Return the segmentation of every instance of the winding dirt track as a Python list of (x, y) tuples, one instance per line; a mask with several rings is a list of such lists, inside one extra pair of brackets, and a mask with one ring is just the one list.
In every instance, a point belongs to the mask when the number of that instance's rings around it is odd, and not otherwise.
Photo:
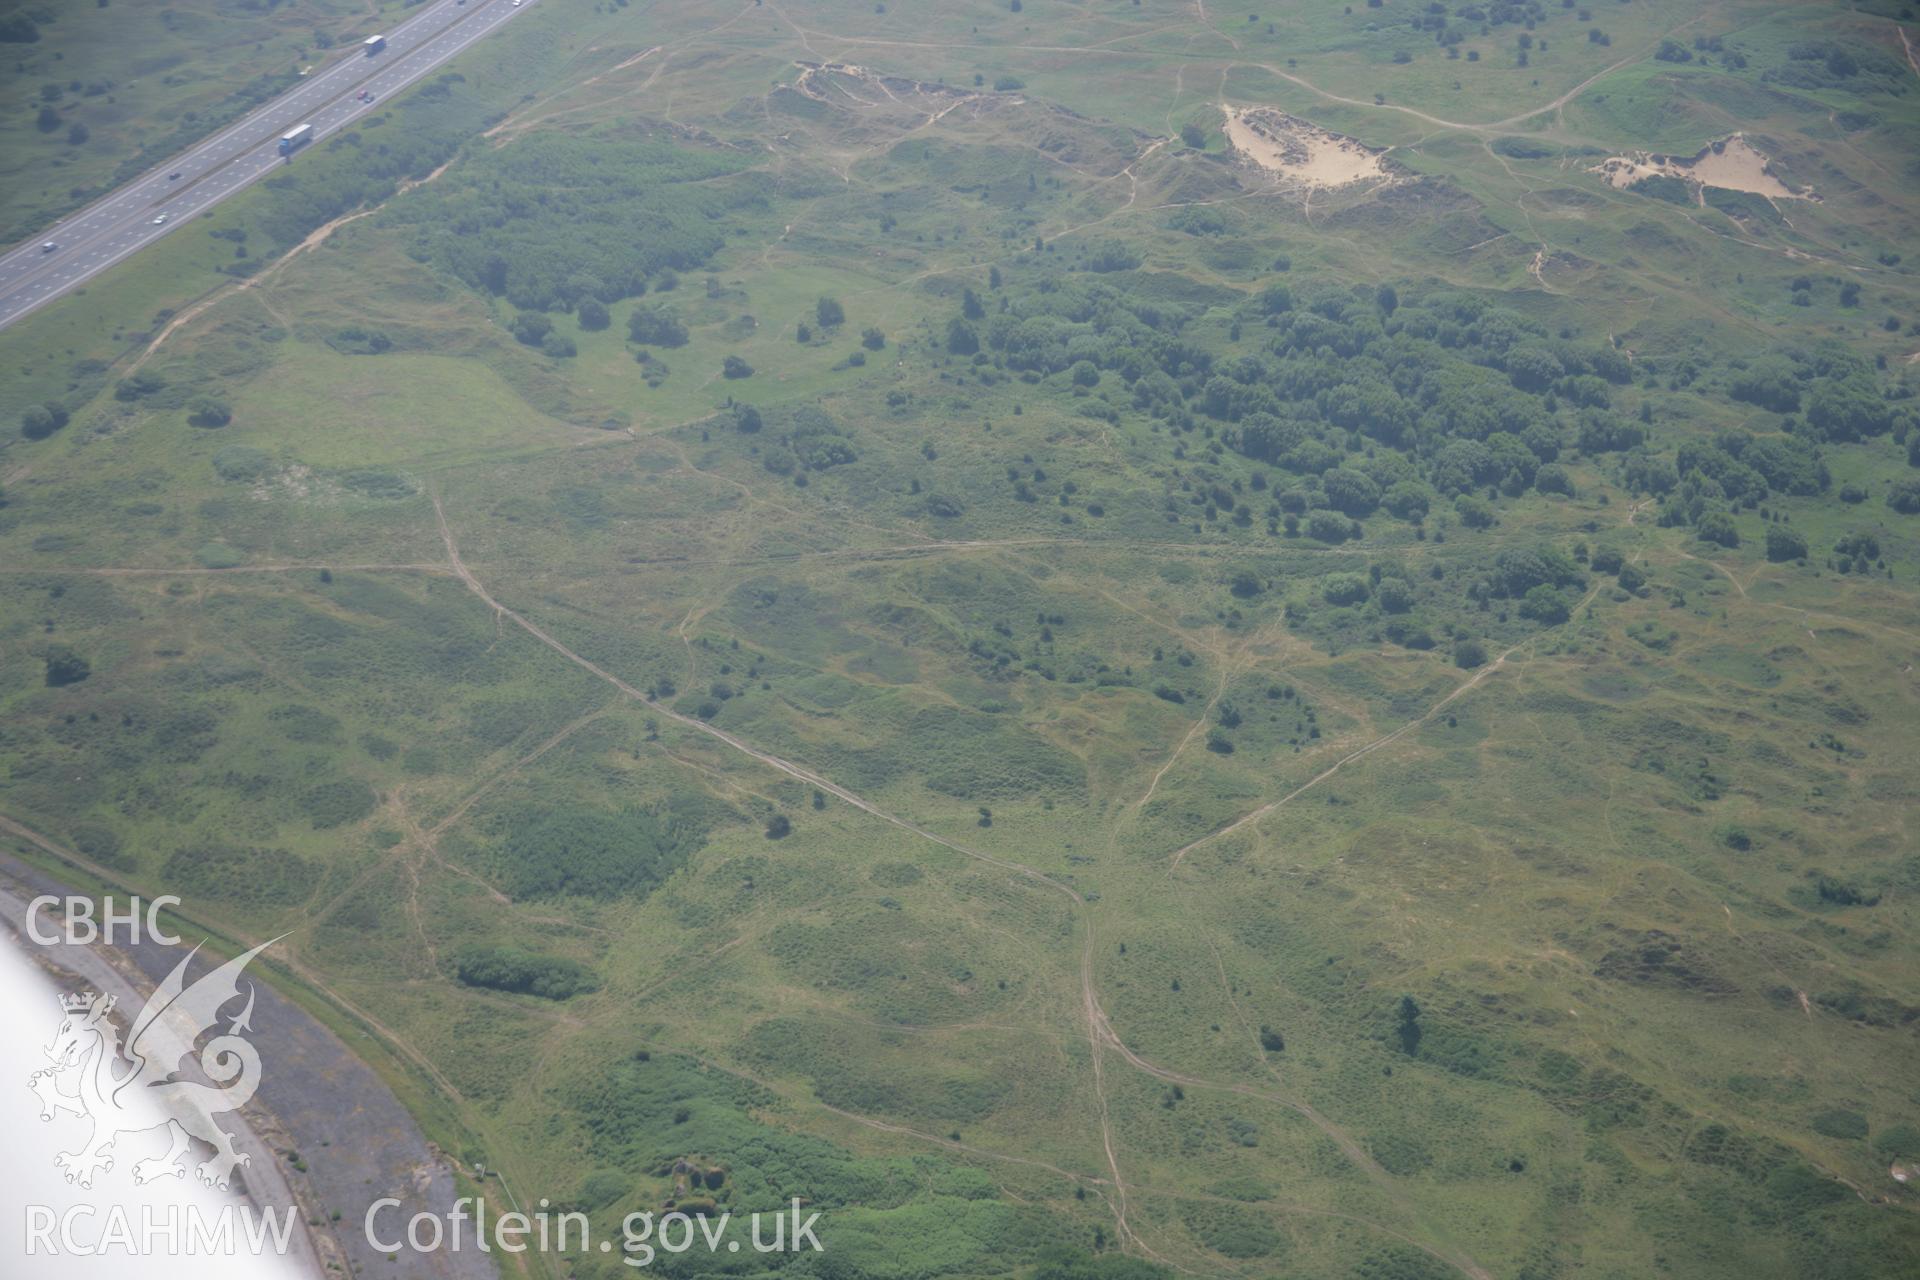
[[(890, 812), (800, 764), (762, 750), (735, 735), (649, 699), (646, 694), (574, 650), (534, 622), (499, 602), (462, 560), (441, 499), (436, 493), (432, 501), (448, 562), (334, 566), (342, 570), (452, 573), (500, 619), (511, 621), (534, 639), (662, 718), (718, 742), (767, 767), (808, 784), (896, 828), (1067, 898), (1082, 926), (1081, 988), (1082, 1015), (1092, 1052), (1092, 1066), (1113, 1207), (1121, 1241), (1164, 1262), (1128, 1224), (1128, 1194), (1107, 1109), (1103, 1054), (1110, 1051), (1137, 1071), (1169, 1083), (1251, 1097), (1294, 1110), (1327, 1135), (1357, 1167), (1385, 1191), (1392, 1202), (1407, 1210), (1407, 1198), (1363, 1148), (1332, 1121), (1302, 1100), (1247, 1084), (1215, 1082), (1162, 1067), (1132, 1051), (1113, 1027), (1101, 1004), (1096, 977), (1095, 933), (1085, 898), (1070, 884), (1024, 864), (974, 849)], [(1302, 785), (1174, 851), (1167, 872), (1176, 872), (1187, 855), (1212, 842), (1256, 824), (1357, 761), (1399, 741), (1499, 671), (1523, 645), (1516, 645), (1476, 672), (1416, 718), (1342, 756)], [(1250, 63), (1325, 100), (1358, 108), (1399, 113), (1443, 129), (1487, 135), (1561, 109), (1604, 78), (1648, 56), (1650, 46), (1607, 67), (1547, 103), (1502, 120), (1479, 124), (1449, 120), (1402, 105), (1350, 99), (1327, 91), (1283, 69), (1262, 63)], [(1051, 546), (1074, 540), (1037, 538), (942, 543), (876, 548), (852, 553), (877, 559), (912, 556), (940, 551)], [(292, 572), (306, 566), (275, 564), (226, 569), (88, 569), (60, 571), (114, 576)], [(1488, 1272), (1463, 1252), (1413, 1239), (1379, 1223), (1366, 1225), (1403, 1239), (1477, 1280), (1491, 1280)], [(870, 1127), (974, 1151), (910, 1129), (827, 1107), (829, 1111)], [(180, 327), (217, 299), (210, 298), (194, 309), (173, 319), (136, 361), (135, 368)], [(845, 39), (799, 27), (776, 4), (772, 9), (812, 51), (808, 38)], [(1121, 174), (1134, 184), (1123, 210), (1132, 206), (1138, 187), (1132, 169), (1166, 141), (1158, 139)], [(911, 41), (855, 40), (852, 44), (928, 48), (969, 47)], [(451, 1097), (460, 1097), (423, 1056), (408, 1051), (407, 1058), (446, 1087)], [(1015, 45), (1020, 49), (1066, 54), (1095, 53), (1090, 47)], [(683, 567), (741, 561), (664, 559), (652, 562)], [(1099, 49), (1112, 56), (1161, 56), (1145, 50)], [(613, 70), (623, 70), (663, 50), (657, 45)], [(1212, 30), (1203, 0), (1193, 0), (1200, 24)], [(1900, 31), (1909, 62), (1920, 72), (1904, 30)], [(770, 560), (849, 553), (823, 552), (764, 558)], [(32, 834), (0, 819), (0, 827), (19, 835)], [(1179, 755), (1178, 750), (1154, 778), (1154, 787)], [(1240, 46), (1229, 33), (1213, 30), (1236, 49)], [(523, 121), (508, 120), (495, 130), (524, 125)], [(1195, 543), (1192, 550), (1213, 552), (1215, 547)], [(237, 287), (245, 289), (265, 279), (264, 275)], [(1167, 544), (1154, 544), (1158, 551), (1178, 550)], [(309, 973), (301, 976), (324, 992)], [(1669, 36), (1692, 24), (1682, 22)], [(364, 210), (339, 221), (366, 215)]]
[(1524, 646), (1524, 642), (1507, 650), (1493, 662), (1483, 667), (1417, 718), (1337, 759), (1333, 764), (1294, 790), (1191, 842), (1175, 851), (1168, 871), (1176, 869), (1190, 852), (1208, 843), (1255, 823), (1336, 774), (1345, 766), (1395, 742), (1429, 720), (1451, 703), (1474, 688), (1502, 667), (1513, 652)]
[(546, 646), (667, 719), (718, 740), (749, 757), (831, 794), (860, 810), (922, 838), (1060, 892), (1076, 904), (1084, 905), (1084, 898), (1070, 886), (1032, 868), (967, 847), (891, 813), (805, 767), (763, 751), (729, 733), (695, 717), (685, 715), (648, 698), (646, 694), (576, 652), (530, 620), (497, 601), (461, 559), (440, 498), (436, 493), (433, 498), (436, 517), (454, 574), (499, 616), (511, 621)]
[[(431, 497), (451, 571), (498, 616), (514, 623), (542, 644), (666, 719), (724, 744), (743, 755), (815, 787), (888, 824), (1066, 897), (1079, 914), (1089, 904), (1073, 886), (1028, 866), (969, 847), (897, 815), (801, 765), (772, 754), (706, 722), (671, 709), (575, 651), (534, 622), (501, 603), (465, 564), (438, 492)], [(1112, 1205), (1119, 1239), (1158, 1261), (1168, 1262), (1133, 1231), (1128, 1221), (1128, 1192), (1107, 1107), (1102, 1052), (1112, 1051), (1137, 1070), (1172, 1083), (1252, 1097), (1291, 1108), (1317, 1126), (1414, 1221), (1418, 1221), (1402, 1192), (1352, 1137), (1306, 1102), (1241, 1084), (1219, 1083), (1160, 1067), (1131, 1050), (1113, 1028), (1100, 1002), (1095, 977), (1093, 924), (1082, 914), (1083, 940), (1080, 983), (1105, 1155), (1109, 1167)], [(1511, 649), (1416, 720), (1360, 749), (1328, 770), (1324, 778), (1346, 763), (1392, 742), (1493, 673), (1515, 650)], [(1462, 1250), (1413, 1239), (1414, 1245), (1476, 1280), (1493, 1280), (1490, 1274)], [(1284, 803), (1284, 799), (1242, 818), (1237, 827)]]

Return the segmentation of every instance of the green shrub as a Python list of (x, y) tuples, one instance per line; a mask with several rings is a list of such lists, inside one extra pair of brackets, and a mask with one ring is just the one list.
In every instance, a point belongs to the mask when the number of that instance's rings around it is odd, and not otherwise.
[(1353, 527), (1350, 521), (1331, 511), (1315, 511), (1309, 517), (1306, 528), (1308, 536), (1324, 543), (1336, 545), (1347, 541)]
[(66, 410), (58, 403), (48, 402), (40, 405), (30, 405), (21, 413), (21, 431), (23, 436), (30, 440), (44, 439), (65, 426), (69, 419)]
[(721, 148), (682, 148), (669, 143), (552, 133), (482, 151), (435, 183), (422, 185), (393, 203), (388, 216), (413, 233), (415, 255), (524, 311), (572, 310), (588, 297), (604, 303), (645, 293), (650, 277), (658, 289), (670, 271), (698, 269), (725, 241), (719, 218), (761, 197), (761, 182), (751, 177), (730, 179), (747, 161)]
[(1458, 1274), (1452, 1266), (1430, 1255), (1408, 1246), (1392, 1245), (1364, 1257), (1353, 1274), (1355, 1280), (1452, 1280)]
[(1703, 540), (1730, 549), (1738, 548), (1741, 540), (1737, 529), (1730, 515), (1723, 511), (1710, 511), (1701, 517), (1695, 526), (1696, 535)]
[(1173, 1271), (1140, 1258), (1118, 1252), (1087, 1253), (1080, 1249), (1064, 1245), (1052, 1245), (1045, 1251), (1027, 1280), (1172, 1280)]
[(231, 409), (225, 401), (210, 395), (200, 395), (190, 400), (187, 407), (189, 424), (203, 428), (217, 428), (230, 424), (232, 417)]
[(1369, 1142), (1369, 1149), (1375, 1160), (1389, 1173), (1403, 1177), (1412, 1176), (1432, 1166), (1433, 1158), (1426, 1145), (1413, 1135), (1396, 1131), (1380, 1135)]
[(1370, 595), (1369, 581), (1364, 575), (1352, 573), (1337, 573), (1325, 577), (1321, 584), (1322, 595), (1327, 602), (1337, 605), (1346, 605), (1364, 602)]
[(1550, 158), (1558, 154), (1558, 148), (1531, 139), (1508, 135), (1494, 139), (1491, 146), (1496, 153), (1510, 158), (1525, 160)]
[(355, 325), (349, 325), (339, 329), (326, 339), (328, 346), (343, 354), (356, 355), (376, 355), (391, 350), (394, 344), (389, 336), (382, 331)]
[(545, 805), (512, 810), (487, 824), (494, 841), (489, 858), (504, 891), (517, 900), (573, 895), (600, 898), (648, 894), (704, 842), (704, 827), (694, 813), (667, 808), (658, 812), (644, 810), (608, 811), (579, 806)]
[(339, 476), (342, 487), (358, 496), (375, 499), (394, 500), (412, 497), (418, 490), (414, 481), (402, 473), (386, 468), (357, 468)]
[(1878, 891), (1863, 889), (1859, 886), (1828, 875), (1821, 875), (1816, 882), (1816, 891), (1821, 902), (1839, 906), (1873, 906), (1879, 903), (1881, 895)]
[(344, 779), (321, 784), (306, 791), (301, 797), (300, 807), (315, 828), (323, 830), (358, 822), (372, 813), (378, 804), (378, 797), (365, 783), (355, 779)]
[(632, 1179), (620, 1170), (602, 1169), (589, 1174), (582, 1182), (580, 1189), (575, 1198), (580, 1207), (589, 1212), (604, 1208), (617, 1202), (625, 1196), (632, 1187)]
[(1771, 525), (1767, 528), (1765, 545), (1767, 559), (1775, 563), (1805, 559), (1809, 553), (1806, 539), (1797, 532), (1779, 525)]
[(1680, 205), (1690, 205), (1694, 203), (1693, 186), (1686, 180), (1663, 174), (1656, 174), (1641, 179), (1631, 184), (1630, 190), (1649, 197)]
[(337, 719), (315, 708), (302, 704), (284, 704), (268, 711), (267, 718), (275, 730), (290, 741), (309, 744), (330, 744), (340, 740), (342, 725)]
[(140, 370), (115, 384), (114, 395), (115, 399), (124, 403), (131, 403), (158, 393), (166, 387), (166, 380), (150, 370)]
[(662, 308), (636, 308), (630, 315), (628, 320), (629, 340), (637, 344), (668, 347), (684, 346), (689, 340), (688, 330), (673, 310)]
[(1190, 1232), (1209, 1250), (1224, 1257), (1240, 1260), (1268, 1257), (1284, 1250), (1287, 1240), (1269, 1221), (1267, 1215), (1254, 1208), (1206, 1201), (1190, 1201), (1181, 1203), (1181, 1217)]
[(1494, 510), (1485, 500), (1469, 495), (1463, 494), (1455, 499), (1455, 512), (1463, 524), (1472, 529), (1484, 529), (1492, 526), (1495, 522)]
[(1571, 602), (1559, 589), (1547, 584), (1538, 584), (1527, 591), (1519, 607), (1520, 615), (1548, 626), (1560, 625), (1570, 618)]
[(1920, 1158), (1920, 1127), (1911, 1124), (1901, 1123), (1881, 1129), (1872, 1141), (1873, 1148), (1883, 1155), (1894, 1158)]
[(109, 866), (125, 867), (132, 865), (132, 858), (123, 855), (123, 846), (120, 836), (113, 829), (98, 823), (81, 822), (71, 829), (70, 842), (75, 849), (90, 858)]
[(44, 683), (50, 687), (59, 687), (78, 683), (89, 678), (91, 671), (89, 662), (75, 650), (65, 644), (52, 644), (46, 650), (44, 656)]
[(198, 897), (214, 898), (256, 908), (293, 906), (305, 900), (320, 883), (321, 867), (284, 849), (237, 846), (216, 842), (181, 848), (168, 857), (162, 868), (163, 880), (169, 889), (189, 898)]
[(1842, 1108), (1834, 1108), (1820, 1111), (1812, 1117), (1811, 1124), (1816, 1132), (1828, 1137), (1849, 1140), (1863, 1140), (1868, 1136), (1869, 1128), (1866, 1118), (1857, 1112)]
[(508, 946), (475, 945), (464, 948), (454, 958), (456, 978), (465, 985), (522, 994), (558, 1001), (598, 990), (600, 985), (597, 975), (586, 966), (565, 958), (539, 955)]
[(273, 470), (272, 459), (263, 451), (253, 447), (238, 445), (227, 445), (216, 451), (210, 462), (222, 480), (235, 481), (253, 480), (263, 477)]

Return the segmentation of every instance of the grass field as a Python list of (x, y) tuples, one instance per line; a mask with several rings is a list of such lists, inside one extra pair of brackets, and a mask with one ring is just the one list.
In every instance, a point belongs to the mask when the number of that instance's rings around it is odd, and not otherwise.
[[(0, 452), (0, 812), (241, 938), (282, 933), (298, 969), (435, 1081), (426, 1121), (459, 1160), (612, 1225), (633, 1209), (820, 1207), (829, 1264), (791, 1276), (1900, 1277), (1920, 1264), (1920, 1202), (1887, 1169), (1920, 1159), (1914, 823), (1920, 176), (1911, 147), (1920, 93), (1894, 8), (1607, 0), (1590, 6), (1332, 5), (1269, 13), (1195, 4), (543, 3), (363, 130), (0, 337), (11, 437)], [(1330, 187), (1260, 167), (1226, 145), (1221, 105), (1269, 107), (1380, 155), (1383, 178)], [(1674, 178), (1613, 187), (1609, 158), (1697, 158), (1740, 133), (1797, 199)], [(522, 1256), (533, 1276), (626, 1274), (617, 1257)], [(0, 140), (3, 171), (37, 174), (45, 145)], [(65, 11), (30, 59), (87, 37)]]

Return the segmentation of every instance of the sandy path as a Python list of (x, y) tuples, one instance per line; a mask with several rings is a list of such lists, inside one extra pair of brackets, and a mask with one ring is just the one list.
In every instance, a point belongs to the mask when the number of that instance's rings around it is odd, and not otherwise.
[[(1253, 1098), (1288, 1108), (1303, 1116), (1339, 1147), (1349, 1160), (1381, 1188), (1395, 1204), (1406, 1205), (1404, 1192), (1354, 1139), (1315, 1108), (1301, 1100), (1243, 1084), (1223, 1084), (1162, 1067), (1133, 1052), (1116, 1033), (1099, 1002), (1092, 978), (1093, 936), (1090, 928), (1083, 951), (1083, 986), (1087, 1019), (1095, 1027), (1100, 1045), (1116, 1053), (1142, 1073), (1186, 1087), (1219, 1091)], [(1494, 1280), (1491, 1274), (1463, 1252), (1446, 1252), (1419, 1241), (1409, 1241), (1422, 1250), (1476, 1280)]]
[[(1513, 654), (1532, 645), (1545, 635), (1552, 634), (1549, 630), (1523, 640), (1509, 648), (1413, 720), (1341, 757), (1326, 769), (1292, 791), (1189, 843), (1176, 851), (1169, 866), (1169, 874), (1194, 850), (1258, 821), (1335, 775), (1345, 766), (1397, 741), (1430, 720), (1445, 708), (1503, 668)], [(1566, 627), (1596, 597), (1604, 582), (1604, 578), (1594, 585), (1570, 613)]]
[(415, 572), (444, 575), (450, 572), (445, 565), (435, 562), (407, 562), (346, 564), (334, 563), (326, 565), (279, 562), (267, 564), (211, 568), (199, 566), (169, 567), (60, 567), (40, 568), (0, 567), (0, 575), (67, 575), (109, 577), (167, 576), (215, 576), (329, 571), (346, 572)]
[(893, 814), (811, 770), (761, 750), (730, 733), (649, 699), (644, 693), (571, 649), (529, 619), (500, 603), (464, 564), (437, 493), (432, 501), (454, 573), (491, 609), (527, 632), (549, 648), (626, 694), (629, 698), (649, 706), (657, 715), (714, 739), (759, 762), (820, 789), (881, 820), (957, 852), (1059, 892), (1077, 904), (1084, 901), (1073, 887), (1030, 867), (965, 846)]
[[(376, 205), (336, 217), (312, 231), (299, 243), (258, 273), (232, 284), (218, 287), (171, 318), (127, 369), (123, 376), (129, 376), (140, 369), (175, 332), (226, 298), (268, 284), (296, 259), (318, 247), (343, 226), (378, 212), (385, 207), (386, 200)], [(393, 194), (397, 196), (437, 179), (444, 174), (453, 162), (448, 160), (423, 178), (404, 180)]]
[(1662, 41), (1703, 19), (1704, 14), (1676, 26), (1642, 50), (1604, 68), (1546, 104), (1500, 120), (1484, 123), (1453, 121), (1401, 105), (1349, 98), (1326, 91), (1297, 75), (1267, 63), (1253, 64), (1326, 100), (1363, 108), (1397, 112), (1446, 129), (1485, 133), (1506, 129), (1545, 113), (1559, 111), (1599, 81), (1619, 70), (1649, 57)]
[[(529, 619), (500, 603), (464, 562), (438, 493), (433, 498), (437, 520), (453, 571), (487, 606), (556, 652), (664, 718), (720, 742), (750, 758), (826, 792), (883, 822), (1067, 897), (1078, 915), (1089, 905), (1074, 887), (1034, 868), (966, 846), (893, 813), (801, 765), (760, 750), (735, 735), (649, 699), (640, 690), (576, 652)], [(1170, 1071), (1144, 1060), (1127, 1047), (1113, 1030), (1100, 1003), (1094, 977), (1092, 922), (1085, 920), (1081, 972), (1083, 1014), (1092, 1053), (1093, 1081), (1101, 1122), (1103, 1150), (1109, 1167), (1117, 1231), (1123, 1240), (1151, 1258), (1167, 1261), (1137, 1236), (1127, 1219), (1127, 1188), (1107, 1107), (1102, 1051), (1111, 1049), (1136, 1068), (1162, 1079), (1268, 1099), (1297, 1110), (1326, 1132), (1363, 1171), (1384, 1180), (1387, 1176), (1349, 1135), (1304, 1102), (1275, 1096), (1245, 1085), (1216, 1083)], [(1477, 1280), (1491, 1280), (1490, 1274), (1465, 1254), (1418, 1246)], [(1484, 671), (1434, 707), (1429, 715), (1491, 673)], [(1403, 1204), (1391, 1184), (1383, 1184)], [(1387, 738), (1398, 738), (1411, 724)]]

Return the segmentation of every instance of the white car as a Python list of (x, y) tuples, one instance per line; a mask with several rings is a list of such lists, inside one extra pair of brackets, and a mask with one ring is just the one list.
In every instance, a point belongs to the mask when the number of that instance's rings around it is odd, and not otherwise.
[(162, 213), (152, 219), (152, 224), (157, 226), (165, 224), (168, 219), (167, 213)]
[(41, 252), (44, 254), (49, 254), (55, 252), (58, 247), (57, 243), (52, 241), (42, 243)]

